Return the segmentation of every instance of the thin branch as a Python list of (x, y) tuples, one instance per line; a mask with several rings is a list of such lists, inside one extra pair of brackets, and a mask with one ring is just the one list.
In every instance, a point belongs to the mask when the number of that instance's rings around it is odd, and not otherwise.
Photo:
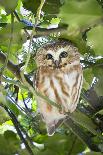
[(41, 12), (45, 2), (45, 0), (41, 0), (40, 6), (38, 7), (35, 20), (35, 25), (39, 25), (38, 24), (40, 20)]
[(59, 33), (63, 33), (67, 32), (67, 26), (61, 26), (57, 28), (53, 28), (49, 29), (36, 27), (35, 29), (36, 33), (37, 34), (32, 37), (36, 38), (34, 37), (48, 36), (52, 34), (54, 34), (58, 36), (59, 35), (61, 34)]
[(30, 155), (34, 155), (34, 154), (28, 143), (24, 137), (21, 131), (21, 130), (18, 125), (18, 121), (16, 117), (10, 109), (8, 109), (8, 107), (2, 105), (2, 107), (6, 110), (8, 114), (11, 118), (17, 132), (21, 140), (25, 145), (27, 150)]
[[(17, 65), (12, 62), (9, 60), (8, 59), (7, 67), (21, 82), (20, 68), (20, 64)], [(90, 64), (88, 61), (82, 60), (80, 61), (85, 64), (92, 65), (92, 67), (98, 66), (96, 67), (102, 67), (103, 65), (103, 63), (99, 63), (101, 64), (97, 63), (99, 64), (93, 63), (90, 62)], [(0, 63), (4, 64), (4, 63), (6, 59), (6, 57), (4, 53), (2, 52), (0, 52)], [(24, 75), (28, 83), (32, 86), (33, 86), (33, 84), (31, 80), (30, 80), (26, 74)]]
[(20, 83), (21, 82), (17, 80), (17, 81), (12, 79), (12, 80), (7, 78), (4, 76), (2, 76), (1, 81), (11, 84), (18, 86), (20, 88), (28, 90), (28, 88), (24, 86), (24, 85)]

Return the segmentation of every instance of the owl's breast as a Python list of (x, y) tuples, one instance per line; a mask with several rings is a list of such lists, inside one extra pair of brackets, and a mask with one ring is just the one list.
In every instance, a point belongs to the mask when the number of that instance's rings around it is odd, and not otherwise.
[(38, 82), (37, 90), (43, 94), (44, 95), (48, 97), (53, 101), (59, 104), (64, 104), (64, 103), (69, 101), (70, 91), (69, 92), (70, 88), (69, 81), (71, 84), (71, 82), (68, 77), (68, 74), (64, 74), (63, 72), (59, 71), (55, 72), (52, 72), (49, 74), (48, 75), (49, 71), (47, 74), (45, 73), (40, 74)]
[[(38, 81), (37, 90), (45, 96), (46, 96), (51, 100), (58, 104), (60, 104), (63, 108), (64, 106), (65, 111), (68, 112), (68, 110), (72, 112), (75, 108), (77, 104), (79, 98), (82, 82), (82, 74), (80, 69), (80, 71), (76, 70), (74, 70), (67, 72), (62, 72), (58, 70), (57, 72), (43, 72), (41, 71), (40, 70), (38, 78), (39, 77)], [(57, 107), (52, 107), (52, 109), (55, 109)], [(49, 105), (49, 110), (51, 109)]]

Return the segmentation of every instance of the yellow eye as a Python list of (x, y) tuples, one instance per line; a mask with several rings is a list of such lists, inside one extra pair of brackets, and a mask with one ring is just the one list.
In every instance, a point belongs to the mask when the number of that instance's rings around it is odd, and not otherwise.
[(48, 53), (46, 56), (46, 58), (47, 60), (52, 59), (53, 59), (53, 56), (52, 55)]
[(68, 53), (64, 51), (60, 54), (60, 58), (66, 58), (68, 55)]

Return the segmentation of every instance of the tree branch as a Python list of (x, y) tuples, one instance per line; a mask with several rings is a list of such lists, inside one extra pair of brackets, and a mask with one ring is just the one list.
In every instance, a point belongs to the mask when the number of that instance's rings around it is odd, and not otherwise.
[(61, 26), (57, 28), (53, 28), (49, 29), (36, 27), (35, 32), (36, 30), (36, 35), (33, 36), (35, 37), (48, 36), (52, 34), (56, 34), (63, 33), (67, 31), (67, 26)]

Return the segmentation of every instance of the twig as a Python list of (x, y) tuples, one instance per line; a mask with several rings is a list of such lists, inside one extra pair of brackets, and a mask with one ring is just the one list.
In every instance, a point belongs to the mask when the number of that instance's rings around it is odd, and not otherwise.
[(9, 79), (4, 76), (2, 76), (1, 81), (3, 81), (7, 83), (15, 85), (19, 87), (20, 88), (22, 88), (28, 90), (28, 88), (24, 86), (24, 85), (19, 82), (21, 81), (12, 80), (14, 79)]
[(40, 6), (38, 7), (35, 20), (35, 25), (39, 25), (38, 24), (40, 20), (41, 13), (43, 6), (45, 2), (45, 0), (41, 0)]

